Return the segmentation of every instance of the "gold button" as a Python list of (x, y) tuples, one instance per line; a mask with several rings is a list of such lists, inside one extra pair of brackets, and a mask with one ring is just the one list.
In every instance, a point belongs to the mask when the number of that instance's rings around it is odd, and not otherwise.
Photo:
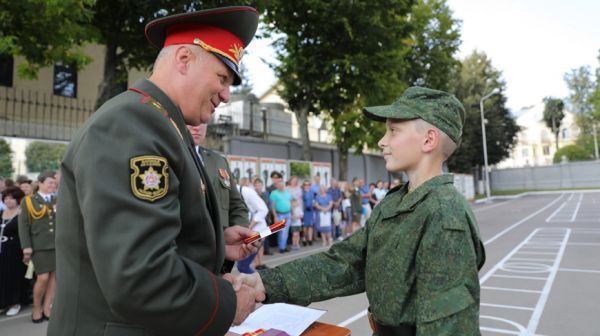
[(51, 222), (48, 224), (51, 226), (54, 224)]
[(52, 229), (50, 229), (49, 232), (54, 232), (54, 230)]

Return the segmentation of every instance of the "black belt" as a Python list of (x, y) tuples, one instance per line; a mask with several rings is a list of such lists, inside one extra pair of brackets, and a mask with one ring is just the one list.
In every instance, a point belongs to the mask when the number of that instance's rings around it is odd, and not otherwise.
[(383, 325), (376, 321), (372, 314), (369, 311), (368, 315), (369, 323), (373, 331), (379, 336), (412, 336), (416, 335), (416, 328), (414, 325), (402, 324), (398, 326), (387, 326)]

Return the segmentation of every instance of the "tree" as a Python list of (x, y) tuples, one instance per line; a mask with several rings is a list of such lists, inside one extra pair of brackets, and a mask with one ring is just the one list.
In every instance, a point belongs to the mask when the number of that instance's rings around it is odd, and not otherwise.
[(49, 143), (38, 141), (34, 141), (28, 145), (25, 152), (26, 158), (26, 165), (29, 172), (38, 172), (50, 170), (55, 171), (59, 169), (61, 162), (66, 151), (67, 145)]
[(14, 172), (12, 165), (12, 151), (10, 146), (4, 139), (0, 139), (0, 177), (6, 178), (11, 177)]
[[(576, 142), (591, 153), (597, 153), (597, 124), (600, 119), (600, 67), (596, 68), (595, 74), (592, 74), (590, 66), (583, 66), (575, 69), (572, 69), (570, 73), (565, 73), (564, 79), (570, 91), (568, 101), (571, 110), (576, 113), (575, 119), (577, 125), (581, 131)], [(600, 53), (598, 59), (600, 63)]]
[(23, 56), (26, 60), (18, 66), (18, 75), (23, 78), (36, 79), (40, 68), (58, 62), (73, 65), (77, 70), (92, 60), (82, 51), (81, 45), (90, 39), (92, 31), (88, 25), (91, 19), (93, 0), (64, 0), (58, 1), (36, 0), (0, 0), (0, 52), (16, 56)]
[(406, 81), (411, 85), (425, 86), (430, 88), (447, 91), (451, 80), (452, 71), (460, 65), (460, 61), (454, 57), (460, 46), (460, 22), (452, 16), (452, 12), (444, 0), (417, 0), (412, 10), (409, 22), (414, 26), (414, 31), (411, 35), (411, 49), (406, 58), (408, 64), (406, 76)]
[(572, 112), (582, 114), (588, 114), (592, 112), (593, 108), (593, 105), (590, 100), (594, 90), (594, 81), (592, 77), (590, 66), (583, 66), (572, 70), (564, 75), (564, 79), (570, 92), (568, 98), (569, 108)]
[(280, 94), (296, 114), (303, 143), (303, 160), (310, 160), (310, 143), (308, 135), (308, 114), (321, 115), (331, 123), (340, 155), (340, 179), (345, 178), (348, 151), (354, 147), (359, 154), (366, 147), (374, 147), (384, 131), (382, 125), (365, 120), (361, 112), (362, 106), (389, 104), (411, 83), (419, 83), (434, 86), (446, 81), (455, 61), (449, 61), (458, 44), (457, 23), (449, 17), (449, 10), (443, 0), (395, 1), (391, 0), (374, 2), (363, 1), (335, 2), (312, 1), (294, 2), (280, 0), (269, 2), (266, 8), (265, 21), (269, 34), (284, 34), (275, 43), (279, 65), (274, 67), (282, 85)]
[(485, 121), (488, 157), (488, 163), (494, 165), (510, 155), (512, 148), (516, 142), (516, 135), (520, 129), (506, 107), (505, 84), (501, 77), (501, 72), (494, 68), (490, 59), (482, 52), (473, 51), (471, 55), (462, 61), (461, 66), (452, 76), (451, 91), (465, 105), (466, 117), (461, 144), (447, 162), (451, 171), (467, 173), (472, 173), (473, 168), (484, 166), (480, 108), (480, 98), (494, 89), (498, 89), (499, 93), (492, 96), (485, 101)]
[(93, 6), (94, 13), (92, 24), (97, 31), (96, 42), (105, 46), (105, 55), (103, 79), (99, 86), (99, 90), (96, 103), (96, 109), (113, 96), (118, 93), (122, 86), (121, 84), (127, 80), (127, 70), (133, 68), (141, 70), (149, 70), (159, 50), (149, 46), (147, 41), (143, 38), (145, 25), (152, 20), (161, 17), (176, 13), (186, 12), (210, 8), (237, 5), (253, 5), (256, 1), (211, 0), (213, 1), (171, 0), (149, 1), (119, 0), (96, 0)]
[(556, 151), (553, 159), (553, 163), (558, 163), (562, 162), (563, 157), (567, 158), (569, 162), (570, 161), (579, 161), (592, 159), (591, 158), (590, 152), (580, 145), (576, 144), (571, 144), (573, 145), (568, 145), (561, 148)]
[(562, 121), (565, 115), (564, 112), (564, 102), (560, 99), (549, 97), (543, 99), (545, 105), (543, 115), (543, 119), (547, 127), (549, 127), (552, 131), (555, 136), (555, 142), (557, 151), (559, 147), (559, 137)]

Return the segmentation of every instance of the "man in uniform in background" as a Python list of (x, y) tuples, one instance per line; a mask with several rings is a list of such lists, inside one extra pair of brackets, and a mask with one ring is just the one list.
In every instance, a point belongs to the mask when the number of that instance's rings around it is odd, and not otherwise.
[(224, 335), (233, 323), (241, 323), (262, 297), (248, 286), (235, 293), (230, 283), (219, 276), (224, 259), (239, 260), (256, 251), (256, 246), (243, 244), (243, 239), (253, 234), (248, 228), (236, 227), (222, 228), (219, 219), (219, 201), (205, 170), (199, 161), (186, 126), (208, 122), (216, 107), (230, 98), (230, 86), (240, 84), (239, 63), (244, 48), (249, 44), (257, 28), (258, 12), (251, 7), (225, 7), (160, 18), (149, 23), (145, 28), (147, 40), (161, 49), (149, 79), (138, 82), (127, 91), (106, 102), (83, 126), (70, 144), (61, 167), (62, 175), (58, 205), (58, 226), (56, 231), (58, 287), (54, 310), (48, 332), (48, 336), (102, 335)]
[[(203, 147), (199, 144), (205, 139), (208, 125), (204, 123), (197, 126), (186, 125), (194, 141), (196, 152), (207, 173), (209, 179), (217, 197), (219, 205), (218, 209), (219, 213), (220, 223), (224, 229), (231, 226), (239, 226), (248, 227), (249, 223), (248, 209), (238, 190), (235, 178), (230, 169), (227, 159), (218, 153)], [(222, 273), (229, 273), (233, 267), (234, 261), (226, 260), (223, 266)]]
[(442, 165), (460, 143), (465, 117), (464, 107), (455, 97), (445, 92), (418, 87), (410, 87), (393, 105), (365, 108), (363, 112), (368, 118), (386, 123), (386, 133), (378, 143), (383, 152), (387, 170), (391, 172), (407, 172), (409, 183), (391, 190), (375, 208), (367, 224), (345, 240), (333, 245), (330, 250), (250, 275), (242, 275), (236, 281), (235, 286), (245, 283), (265, 292), (268, 296), (267, 302), (289, 302), (303, 305), (336, 297), (366, 292), (369, 302), (369, 320), (375, 336), (420, 335), (479, 335), (479, 313), (480, 291), (478, 273), (484, 262), (485, 255), (476, 220), (465, 198), (454, 188), (452, 175), (442, 173)]

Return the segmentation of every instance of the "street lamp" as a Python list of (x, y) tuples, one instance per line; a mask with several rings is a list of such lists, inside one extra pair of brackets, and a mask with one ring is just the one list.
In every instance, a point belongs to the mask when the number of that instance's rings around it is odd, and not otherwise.
[(490, 198), (490, 178), (488, 168), (487, 144), (485, 127), (484, 108), (484, 101), (493, 95), (499, 93), (500, 91), (497, 87), (491, 91), (491, 92), (484, 96), (480, 100), (481, 124), (482, 132), (482, 136), (484, 155), (485, 182), (485, 186), (486, 198), (488, 201)]

